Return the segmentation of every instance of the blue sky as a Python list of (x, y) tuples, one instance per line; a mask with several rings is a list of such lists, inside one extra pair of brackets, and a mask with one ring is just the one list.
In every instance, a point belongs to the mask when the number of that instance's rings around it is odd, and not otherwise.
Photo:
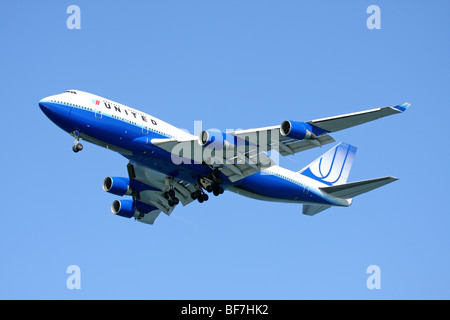
[[(0, 6), (2, 126), (1, 190), (0, 257), (0, 298), (5, 299), (406, 299), (450, 299), (449, 212), (448, 206), (449, 154), (446, 135), (449, 113), (450, 57), (448, 1), (247, 1), (3, 1)], [(141, 110), (192, 132), (194, 120), (202, 120), (204, 128), (234, 129), (276, 125), (287, 119), (303, 121), (410, 101), (412, 105), (408, 112), (334, 134), (333, 138), (359, 147), (349, 181), (393, 175), (401, 180), (355, 199), (350, 208), (333, 208), (313, 217), (302, 216), (300, 205), (260, 202), (227, 193), (206, 203), (177, 208), (170, 217), (161, 214), (153, 227), (111, 215), (110, 203), (117, 198), (101, 190), (104, 177), (126, 175), (126, 158), (87, 143), (82, 153), (72, 153), (73, 139), (50, 122), (37, 106), (40, 99), (69, 89), (77, 89), (97, 94)], [(315, 149), (281, 160), (281, 166), (298, 171), (326, 150)], [(81, 30), (68, 30), (66, 8), (73, 3), (81, 8)], [(368, 30), (366, 8), (374, 3), (381, 8), (381, 30)], [(68, 265), (78, 265), (81, 270), (81, 290), (68, 290), (66, 285)], [(368, 290), (366, 268), (377, 264), (381, 270), (381, 290)]]

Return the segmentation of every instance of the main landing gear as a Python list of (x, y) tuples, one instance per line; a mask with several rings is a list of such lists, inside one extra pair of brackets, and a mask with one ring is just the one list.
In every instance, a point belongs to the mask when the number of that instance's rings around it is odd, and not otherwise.
[(212, 183), (212, 184), (206, 187), (206, 191), (210, 193), (212, 192), (215, 195), (213, 196), (217, 196), (224, 193), (224, 191), (223, 187), (214, 183)]
[(224, 189), (221, 185), (223, 182), (220, 177), (220, 173), (218, 169), (214, 169), (209, 173), (208, 180), (204, 179), (200, 179), (200, 182), (198, 183), (196, 191), (191, 193), (191, 198), (194, 200), (198, 200), (199, 203), (203, 203), (203, 202), (208, 200), (209, 198), (208, 194), (205, 193), (204, 190), (209, 193), (213, 193), (215, 197), (224, 193)]
[(179, 199), (175, 196), (175, 191), (172, 189), (171, 189), (163, 194), (164, 198), (168, 200), (168, 204), (171, 208), (179, 203)]
[(211, 191), (216, 196), (217, 196), (224, 193), (223, 187), (219, 184), (223, 183), (222, 179), (220, 177), (220, 172), (218, 169), (214, 169), (209, 173), (209, 177), (211, 181), (211, 185), (206, 186), (206, 191), (210, 193)]
[(209, 196), (199, 187), (197, 190), (191, 193), (191, 198), (194, 200), (198, 200), (199, 203), (203, 203), (203, 202), (208, 200), (209, 198)]
[(166, 199), (169, 206), (172, 207), (176, 206), (180, 201), (176, 196), (176, 194), (174, 188), (174, 182), (173, 178), (169, 177), (166, 177), (165, 182), (165, 190), (169, 190), (163, 193), (163, 197)]

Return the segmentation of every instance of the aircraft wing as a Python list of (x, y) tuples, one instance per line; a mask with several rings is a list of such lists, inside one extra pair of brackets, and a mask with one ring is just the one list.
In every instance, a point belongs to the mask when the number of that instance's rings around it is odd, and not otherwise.
[(151, 143), (169, 152), (181, 161), (185, 159), (192, 160), (196, 163), (202, 163), (218, 169), (233, 182), (237, 181), (273, 165), (272, 159), (267, 156), (267, 152), (275, 150), (283, 156), (292, 155), (313, 148), (334, 142), (336, 141), (328, 134), (387, 116), (403, 112), (409, 107), (410, 103), (405, 103), (392, 107), (385, 107), (304, 122), (284, 121), (281, 125), (223, 133), (216, 131), (202, 131), (199, 137), (189, 138), (181, 141), (175, 138), (159, 139), (152, 139)]
[[(269, 150), (274, 147), (284, 156), (293, 154), (315, 147), (330, 143), (336, 141), (327, 134), (348, 128), (368, 122), (387, 116), (404, 112), (410, 105), (406, 102), (393, 107), (384, 107), (353, 113), (303, 122), (285, 121), (279, 126), (236, 131), (230, 134), (242, 139), (249, 137), (249, 140), (255, 139), (252, 135), (256, 135), (256, 139), (260, 143), (265, 142)], [(288, 130), (294, 131), (295, 126), (301, 126), (305, 129), (311, 132), (313, 136), (308, 138), (298, 139), (293, 133), (290, 138)]]
[(327, 132), (335, 132), (358, 125), (378, 119), (383, 117), (395, 114), (402, 113), (410, 106), (410, 103), (405, 102), (405, 103), (392, 107), (387, 107), (377, 108), (360, 112), (353, 113), (337, 116), (308, 121), (306, 122)]
[(184, 181), (170, 177), (166, 175), (139, 165), (130, 162), (128, 165), (128, 170), (130, 181), (133, 180), (132, 184), (141, 182), (152, 187), (152, 189), (138, 192), (133, 194), (134, 199), (155, 209), (149, 212), (140, 212), (139, 216), (135, 218), (137, 221), (149, 224), (153, 224), (160, 212), (170, 215), (175, 207), (169, 207), (167, 199), (164, 198), (164, 193), (169, 190), (170, 186), (168, 183), (169, 179), (175, 192), (175, 196), (179, 199), (181, 204), (185, 206), (192, 202), (191, 193), (195, 191), (195, 187), (192, 185)]

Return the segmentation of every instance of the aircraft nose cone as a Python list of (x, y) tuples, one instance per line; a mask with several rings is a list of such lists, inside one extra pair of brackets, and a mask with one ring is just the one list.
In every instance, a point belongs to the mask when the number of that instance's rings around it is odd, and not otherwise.
[(40, 100), (38, 104), (40, 108), (43, 112), (50, 120), (56, 124), (61, 127), (65, 127), (70, 124), (70, 115), (71, 107), (56, 102), (49, 98), (45, 98)]
[(51, 113), (51, 106), (48, 100), (47, 99), (43, 99), (39, 101), (39, 106), (40, 108), (44, 113), (47, 117), (49, 117)]
[(39, 101), (39, 106), (41, 110), (45, 113), (49, 111), (50, 107), (50, 105), (44, 100), (46, 99), (43, 99)]
[(52, 105), (51, 101), (45, 98), (39, 101), (39, 106), (42, 111), (47, 117), (53, 121), (55, 120), (54, 118), (58, 116), (58, 108), (54, 105)]

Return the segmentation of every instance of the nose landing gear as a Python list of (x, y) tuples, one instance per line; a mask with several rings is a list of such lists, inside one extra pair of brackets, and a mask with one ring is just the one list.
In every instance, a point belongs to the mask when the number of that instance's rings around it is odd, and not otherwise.
[(72, 150), (76, 153), (82, 150), (83, 149), (83, 145), (80, 143), (75, 144), (72, 148)]
[(72, 148), (72, 150), (76, 153), (77, 153), (82, 150), (83, 150), (83, 145), (80, 143), (79, 142), (80, 139), (79, 134), (76, 138), (76, 139)]

